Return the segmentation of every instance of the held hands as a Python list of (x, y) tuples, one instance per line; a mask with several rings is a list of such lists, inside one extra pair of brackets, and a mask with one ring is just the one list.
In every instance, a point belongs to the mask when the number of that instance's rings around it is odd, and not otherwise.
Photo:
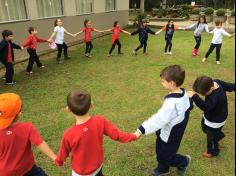
[(196, 92), (190, 91), (187, 92), (187, 93), (190, 98), (192, 98), (195, 93)]
[(24, 50), (24, 48), (25, 47), (21, 46), (21, 50)]
[(234, 33), (233, 34), (232, 33), (230, 37), (231, 39), (234, 35), (235, 37), (235, 33)]
[(138, 140), (142, 135), (138, 130), (137, 130), (134, 134)]

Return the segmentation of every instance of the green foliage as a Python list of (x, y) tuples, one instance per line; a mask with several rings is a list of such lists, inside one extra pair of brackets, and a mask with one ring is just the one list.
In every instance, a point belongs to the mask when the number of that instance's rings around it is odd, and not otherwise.
[(191, 12), (191, 14), (194, 14), (199, 15), (200, 14), (200, 10), (197, 8), (193, 9)]
[(214, 11), (215, 10), (211, 7), (208, 7), (207, 9), (206, 7), (205, 14), (206, 15), (208, 16), (213, 15)]
[(137, 18), (136, 16), (134, 25), (136, 26), (140, 24), (142, 20), (147, 18), (147, 13), (138, 13)]
[(219, 16), (225, 16), (226, 12), (225, 9), (220, 8), (220, 9), (217, 10), (216, 15)]
[(233, 16), (234, 18), (235, 14), (235, 10), (234, 10), (232, 11), (231, 12), (231, 16)]

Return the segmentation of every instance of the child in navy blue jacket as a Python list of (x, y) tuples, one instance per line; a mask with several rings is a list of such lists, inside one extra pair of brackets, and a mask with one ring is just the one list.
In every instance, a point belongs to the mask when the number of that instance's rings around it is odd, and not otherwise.
[[(235, 83), (227, 83), (223, 81), (219, 80), (214, 80), (207, 76), (200, 76), (194, 81), (193, 90), (196, 92), (189, 91), (188, 94), (192, 99), (195, 103), (204, 113), (202, 121), (202, 128), (203, 132), (207, 134), (207, 151), (203, 153), (203, 156), (210, 158), (219, 154), (219, 146), (218, 142), (226, 136), (222, 131), (223, 126), (225, 125), (228, 114), (228, 105), (226, 92), (230, 92), (235, 91)], [(199, 94), (206, 97), (204, 101), (197, 95)]]
[(13, 49), (22, 49), (24, 48), (12, 42), (14, 35), (13, 37), (13, 32), (9, 30), (4, 30), (2, 33), (3, 39), (0, 43), (0, 62), (2, 62), (6, 69), (5, 77), (4, 77), (6, 80), (5, 84), (8, 85), (13, 85), (16, 83), (13, 81), (14, 69), (13, 65), (14, 59), (14, 54)]
[(140, 25), (140, 26), (137, 30), (130, 34), (133, 35), (131, 36), (138, 34), (139, 34), (139, 38), (140, 44), (133, 52), (133, 54), (137, 55), (138, 49), (139, 51), (142, 47), (143, 48), (143, 52), (146, 56), (147, 55), (146, 48), (147, 48), (148, 34), (149, 33), (153, 35), (156, 35), (156, 32), (152, 31), (147, 25), (147, 21), (143, 20)]

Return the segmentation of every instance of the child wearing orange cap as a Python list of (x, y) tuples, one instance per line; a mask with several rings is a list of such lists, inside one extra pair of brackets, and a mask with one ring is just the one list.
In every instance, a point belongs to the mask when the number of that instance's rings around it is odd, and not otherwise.
[(36, 166), (32, 149), (32, 145), (36, 146), (39, 149), (45, 154), (53, 160), (55, 159), (55, 154), (50, 148), (43, 140), (35, 128), (32, 123), (24, 122), (17, 122), (17, 121), (21, 114), (21, 110), (22, 104), (20, 97), (18, 95), (11, 93), (7, 93), (3, 94), (0, 94), (0, 137), (1, 141), (0, 146), (0, 157), (1, 155), (0, 164), (0, 176), (48, 176), (41, 168)]

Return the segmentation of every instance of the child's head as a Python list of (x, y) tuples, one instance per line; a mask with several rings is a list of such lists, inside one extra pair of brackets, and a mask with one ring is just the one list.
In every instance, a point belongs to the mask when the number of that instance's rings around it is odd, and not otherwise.
[(13, 40), (14, 36), (13, 37), (13, 32), (9, 30), (4, 30), (3, 32), (2, 30), (2, 35), (3, 39), (9, 41)]
[(5, 129), (12, 125), (17, 119), (20, 116), (22, 104), (20, 97), (18, 95), (11, 93), (3, 93), (5, 94), (0, 94), (0, 130)]
[(194, 83), (192, 88), (193, 88), (194, 91), (202, 95), (202, 96), (206, 96), (210, 94), (212, 91), (214, 87), (214, 81), (212, 80), (213, 79), (207, 76), (201, 76), (197, 78)]
[(91, 21), (87, 19), (84, 21), (84, 27), (91, 27)]
[(115, 21), (113, 27), (120, 27), (119, 22), (117, 21)]
[(67, 105), (68, 110), (72, 112), (74, 114), (78, 116), (82, 116), (87, 114), (89, 111), (91, 107), (91, 97), (89, 93), (87, 91), (83, 90), (74, 90), (70, 92), (67, 97)]
[(174, 25), (174, 21), (172, 20), (168, 20), (168, 25)]
[(172, 65), (165, 68), (161, 71), (160, 76), (162, 80), (162, 85), (168, 90), (173, 90), (179, 87), (184, 83), (185, 77), (185, 70), (182, 69), (181, 66), (177, 65)]
[(145, 19), (144, 18), (141, 22), (141, 27), (146, 27), (147, 25), (147, 20)]
[(203, 15), (199, 17), (198, 22), (199, 23), (208, 23), (206, 21), (206, 17)]
[(215, 21), (215, 25), (217, 28), (221, 28), (222, 26), (222, 21), (218, 20)]
[(54, 26), (62, 26), (63, 25), (63, 21), (62, 20), (58, 18), (58, 20), (57, 18), (54, 22)]
[(30, 35), (31, 34), (36, 35), (37, 33), (37, 31), (35, 27), (29, 27), (28, 31)]

